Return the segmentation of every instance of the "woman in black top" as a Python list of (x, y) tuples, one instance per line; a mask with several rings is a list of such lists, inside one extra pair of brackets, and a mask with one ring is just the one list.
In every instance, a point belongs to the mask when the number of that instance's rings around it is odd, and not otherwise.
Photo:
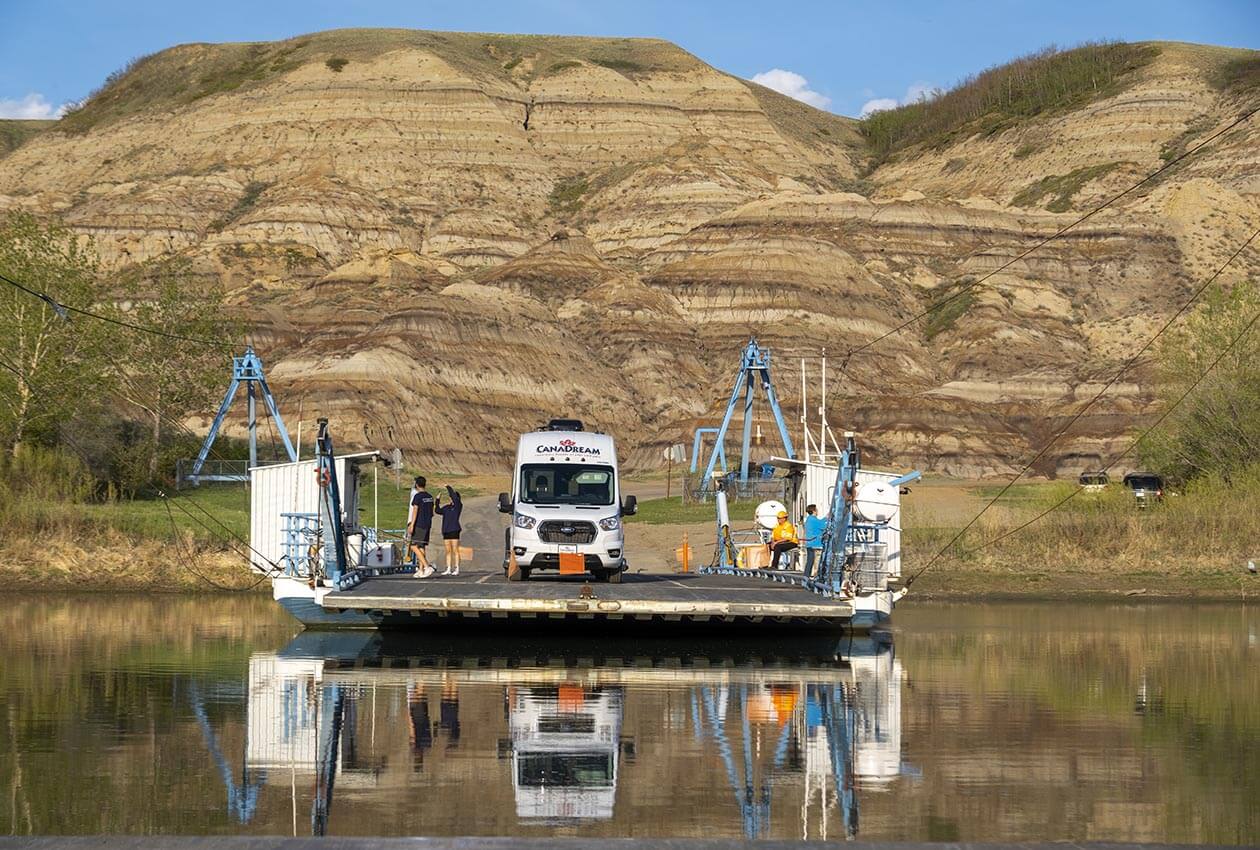
[(434, 510), (442, 516), (442, 532), (445, 548), (446, 568), (442, 575), (458, 576), (460, 566), (460, 536), (462, 529), (460, 523), (460, 518), (462, 511), (462, 500), (459, 493), (451, 486), (447, 484), (446, 489), (451, 501), (444, 505), (439, 501)]

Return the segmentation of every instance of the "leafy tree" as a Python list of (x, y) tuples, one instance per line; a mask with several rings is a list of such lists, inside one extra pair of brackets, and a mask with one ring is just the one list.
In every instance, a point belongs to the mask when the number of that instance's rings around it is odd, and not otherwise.
[[(15, 457), (23, 444), (50, 445), (57, 443), (59, 426), (72, 416), (108, 396), (111, 388), (108, 365), (113, 352), (112, 326), (97, 319), (75, 315), (8, 284), (0, 283), (0, 391), (0, 445)], [(39, 219), (26, 212), (12, 212), (0, 219), (0, 274), (50, 297), (59, 304), (106, 310), (109, 306), (95, 308), (97, 263), (91, 243), (83, 241), (57, 221)]]
[(1150, 467), (1180, 481), (1215, 474), (1227, 482), (1242, 468), (1260, 463), (1260, 326), (1244, 334), (1239, 341), (1192, 391), (1191, 386), (1260, 312), (1260, 288), (1253, 282), (1242, 282), (1227, 290), (1214, 290), (1191, 316), (1167, 337), (1159, 351), (1160, 399), (1168, 407), (1190, 389), (1190, 394), (1144, 442), (1143, 459)]
[[(140, 331), (127, 331), (127, 358), (119, 363), (118, 393), (125, 402), (142, 411), (148, 424), (148, 438), (138, 447), (143, 454), (148, 478), (123, 483), (126, 489), (135, 489), (135, 483), (156, 481), (162, 472), (163, 452), (170, 442), (168, 431), (179, 431), (177, 424), (192, 412), (211, 408), (226, 379), (235, 327), (226, 314), (222, 291), (196, 278), (187, 260), (179, 259), (142, 265), (127, 275), (122, 287), (130, 305), (125, 317), (133, 324), (193, 339), (222, 340), (222, 346), (174, 339)], [(133, 443), (129, 450), (134, 457), (137, 447)]]

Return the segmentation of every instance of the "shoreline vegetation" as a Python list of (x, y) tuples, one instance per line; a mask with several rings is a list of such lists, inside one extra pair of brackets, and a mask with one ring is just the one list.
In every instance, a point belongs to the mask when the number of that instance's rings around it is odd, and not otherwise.
[[(1249, 548), (1260, 538), (1260, 467), (1228, 484), (1212, 477), (1195, 481), (1148, 509), (1137, 509), (1131, 494), (1115, 483), (1103, 494), (1079, 494), (1029, 527), (1010, 533), (1077, 489), (1066, 482), (1032, 482), (1018, 486), (954, 545), (945, 547), (975, 511), (997, 491), (994, 484), (936, 480), (917, 486), (905, 505), (907, 575), (926, 567), (937, 552), (945, 552), (913, 585), (908, 600), (993, 601), (1005, 599), (1147, 601), (1245, 601), (1260, 598), (1260, 578), (1247, 572), (1246, 562), (1260, 556)], [(45, 482), (38, 496), (0, 496), (0, 515), (8, 532), (0, 546), (0, 575), (9, 592), (125, 592), (192, 593), (252, 589), (267, 593), (269, 585), (245, 566), (244, 546), (198, 525), (191, 517), (204, 507), (242, 538), (248, 539), (248, 495), (243, 485), (217, 485), (173, 497), (189, 510), (168, 512), (160, 499), (119, 501), (108, 504), (59, 504), (46, 496), (56, 490)], [(710, 553), (708, 506), (689, 506), (671, 523), (679, 499), (647, 499), (637, 528), (661, 542), (655, 552), (672, 552), (674, 541), (689, 531), (697, 562), (706, 562)], [(381, 525), (401, 524), (402, 501), (391, 481), (381, 489)], [(650, 572), (669, 571), (677, 566), (660, 554), (643, 567)], [(734, 517), (752, 513), (737, 504)]]

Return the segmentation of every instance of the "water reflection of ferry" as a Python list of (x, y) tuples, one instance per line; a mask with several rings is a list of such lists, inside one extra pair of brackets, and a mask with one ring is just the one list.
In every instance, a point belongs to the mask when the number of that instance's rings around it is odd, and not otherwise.
[(501, 753), (506, 743), (512, 762), (517, 816), (523, 819), (607, 819), (613, 816), (621, 742), (620, 731), (623, 714), (623, 692), (620, 687), (604, 686), (589, 689), (578, 683), (569, 682), (545, 687), (508, 685), (510, 739), (500, 742)]
[[(736, 802), (746, 838), (769, 838), (772, 800), (786, 795), (800, 804), (799, 838), (853, 837), (858, 831), (859, 792), (879, 790), (901, 774), (900, 698), (901, 670), (890, 641), (866, 637), (790, 657), (775, 657), (757, 645), (728, 642), (680, 655), (677, 643), (635, 644), (632, 657), (575, 657), (554, 644), (522, 647), (507, 656), (501, 646), (467, 641), (447, 648), (384, 633), (307, 633), (278, 653), (256, 653), (250, 658), (246, 776), (292, 793), (294, 810), (309, 803), (311, 832), (326, 834), (335, 794), (355, 796), (353, 805), (380, 804), (398, 791), (398, 776), (429, 769), (424, 755), (439, 744), (449, 750), (476, 736), (464, 712), (476, 710), (480, 729), (465, 758), (483, 755), (487, 731), (500, 763), (510, 764), (515, 824), (606, 822), (617, 814), (618, 786), (646, 743), (653, 744), (654, 761), (638, 772), (640, 784), (697, 767), (696, 756), (720, 767), (716, 784), (708, 771), (704, 792)], [(430, 780), (464, 796), (489, 780), (483, 769), (464, 776), (451, 761), (439, 761)], [(680, 722), (690, 731), (688, 754), (674, 738), (640, 742), (624, 731), (630, 722), (641, 737)], [(643, 715), (651, 695), (674, 694), (678, 717)], [(401, 747), (410, 747), (413, 761), (404, 771), (397, 764)], [(494, 721), (486, 706), (501, 701), (504, 720)], [(399, 714), (406, 720), (406, 745), (397, 730)], [(790, 820), (781, 810), (776, 819), (778, 834)]]

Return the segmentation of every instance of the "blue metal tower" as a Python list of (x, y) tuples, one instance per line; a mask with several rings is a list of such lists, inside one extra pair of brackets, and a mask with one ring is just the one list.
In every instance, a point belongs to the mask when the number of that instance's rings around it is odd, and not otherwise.
[[(739, 369), (723, 420), (716, 432), (715, 444), (706, 466), (700, 485), (702, 492), (710, 488), (715, 468), (720, 460), (725, 468), (725, 439), (741, 393), (744, 397), (744, 410), (742, 444), (739, 478), (741, 485), (748, 483), (752, 429), (752, 411), (756, 385), (760, 382), (772, 412), (788, 458), (795, 458), (795, 451), (770, 377), (770, 351), (760, 347), (755, 339), (750, 340), (742, 354)], [(700, 444), (700, 431), (696, 437), (696, 446)], [(710, 433), (713, 429), (700, 429)], [(696, 460), (693, 455), (693, 472)]]
[(266, 381), (262, 362), (250, 345), (241, 357), (233, 357), (233, 375), (227, 391), (187, 479), (195, 485), (203, 481), (249, 481), (248, 469), (243, 473), (220, 473), (212, 475), (202, 475), (203, 466), (237, 392), (242, 383), (246, 386), (248, 407), (249, 463), (250, 468), (257, 466), (257, 397), (261, 395), (268, 413), (274, 421), (290, 461), (297, 462), (297, 454), (291, 442), (272, 393)]
[(316, 472), (319, 489), (319, 517), (323, 554), (324, 575), (335, 583), (347, 572), (348, 564), (345, 534), (342, 519), (341, 494), (337, 473), (332, 439), (327, 418), (319, 418), (318, 423), (318, 432), (316, 440)]

